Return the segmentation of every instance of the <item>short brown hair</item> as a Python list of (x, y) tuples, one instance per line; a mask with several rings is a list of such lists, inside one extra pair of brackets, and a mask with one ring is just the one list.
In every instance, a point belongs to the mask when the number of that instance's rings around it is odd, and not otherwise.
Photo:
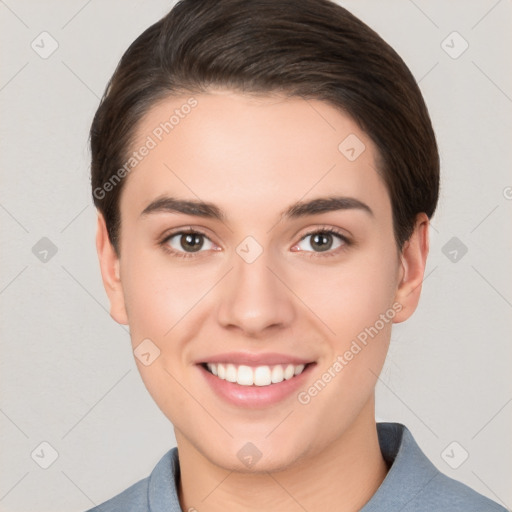
[(325, 101), (352, 117), (376, 144), (379, 152), (378, 171), (384, 179), (391, 199), (395, 240), (399, 249), (411, 237), (417, 213), (425, 212), (430, 219), (437, 205), (439, 189), (439, 157), (435, 136), (427, 108), (415, 79), (399, 55), (374, 31), (344, 8), (328, 0), (180, 0), (166, 16), (143, 32), (131, 45), (121, 59), (107, 87), (93, 121), (90, 132), (92, 160), (91, 177), (94, 204), (105, 218), (110, 241), (119, 255), (120, 223), (119, 199), (125, 179), (106, 193), (97, 193), (124, 164), (140, 120), (157, 101), (177, 94), (206, 92), (210, 86), (245, 93), (279, 93), (284, 95)]

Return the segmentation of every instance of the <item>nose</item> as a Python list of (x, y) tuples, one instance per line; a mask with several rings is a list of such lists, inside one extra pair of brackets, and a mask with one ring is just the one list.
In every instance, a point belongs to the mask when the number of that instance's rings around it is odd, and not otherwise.
[(251, 263), (246, 262), (235, 253), (234, 258), (234, 267), (223, 282), (223, 287), (219, 294), (218, 321), (224, 328), (239, 331), (250, 337), (258, 337), (266, 334), (273, 329), (282, 329), (291, 325), (296, 315), (291, 292), (282, 281), (286, 282), (272, 266), (264, 252), (257, 260)]

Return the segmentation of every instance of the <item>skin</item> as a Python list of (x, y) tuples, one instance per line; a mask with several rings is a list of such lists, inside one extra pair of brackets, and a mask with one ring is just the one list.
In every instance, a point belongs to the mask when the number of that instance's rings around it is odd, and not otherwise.
[[(111, 315), (117, 322), (129, 325), (134, 349), (147, 337), (160, 349), (160, 356), (147, 366), (136, 360), (142, 379), (158, 406), (174, 425), (181, 470), (178, 493), (183, 510), (215, 511), (238, 510), (281, 511), (358, 510), (370, 499), (388, 471), (379, 449), (374, 414), (374, 389), (388, 350), (392, 324), (406, 320), (417, 308), (429, 245), (427, 216), (419, 213), (413, 234), (400, 253), (394, 240), (390, 196), (376, 168), (376, 146), (354, 121), (325, 102), (277, 96), (251, 96), (230, 91), (213, 90), (194, 96), (199, 103), (129, 174), (120, 201), (122, 225), (119, 259), (110, 244), (102, 215), (98, 215), (97, 246), (103, 280), (111, 305)], [(306, 406), (298, 402), (296, 393), (275, 405), (256, 409), (240, 408), (222, 401), (205, 382), (195, 362), (221, 352), (239, 351), (293, 354), (317, 362), (303, 390), (316, 381), (367, 327), (371, 326), (396, 303), (402, 309)], [(140, 216), (146, 205), (163, 194), (214, 203), (225, 211), (225, 222), (180, 213), (162, 212)], [(279, 214), (292, 203), (334, 195), (354, 197), (370, 206), (373, 216), (359, 209), (341, 210), (286, 220)], [(206, 234), (204, 249), (185, 259), (168, 253), (160, 243), (167, 233), (190, 227)], [(154, 106), (138, 126), (134, 150), (176, 108), (180, 108), (189, 96), (169, 98)], [(333, 235), (333, 249), (320, 253), (306, 233), (328, 227), (337, 229), (354, 243), (346, 245)], [(260, 245), (264, 252), (250, 265), (237, 254), (236, 247), (250, 234)], [(352, 163), (337, 148), (349, 134), (355, 134), (367, 147)], [(249, 441), (263, 454), (252, 468), (245, 467), (236, 454)], [(179, 251), (181, 239), (178, 235), (171, 246)]]

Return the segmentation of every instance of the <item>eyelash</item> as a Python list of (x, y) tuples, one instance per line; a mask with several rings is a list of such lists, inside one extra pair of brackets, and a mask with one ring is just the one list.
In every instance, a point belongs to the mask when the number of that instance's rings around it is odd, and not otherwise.
[(334, 250), (326, 251), (325, 253), (321, 252), (307, 251), (300, 251), (306, 253), (307, 257), (330, 257), (339, 255), (339, 253), (344, 251), (348, 249), (353, 243), (350, 239), (334, 228), (330, 227), (323, 227), (314, 229), (304, 234), (301, 238), (299, 242), (303, 241), (306, 237), (318, 234), (329, 234), (338, 237), (343, 242), (342, 246)]
[[(307, 257), (329, 257), (338, 255), (340, 252), (345, 250), (353, 244), (353, 242), (339, 231), (331, 227), (327, 227), (323, 228), (317, 228), (306, 233), (300, 238), (299, 243), (309, 236), (317, 234), (328, 234), (333, 235), (341, 239), (344, 245), (332, 251), (326, 251), (326, 253), (310, 251), (299, 251), (307, 254)], [(163, 249), (167, 253), (177, 257), (186, 258), (197, 257), (195, 253), (191, 253), (176, 251), (170, 248), (168, 244), (170, 239), (178, 235), (195, 234), (203, 236), (209, 239), (209, 236), (199, 230), (191, 228), (187, 228), (179, 231), (168, 234), (159, 244)]]

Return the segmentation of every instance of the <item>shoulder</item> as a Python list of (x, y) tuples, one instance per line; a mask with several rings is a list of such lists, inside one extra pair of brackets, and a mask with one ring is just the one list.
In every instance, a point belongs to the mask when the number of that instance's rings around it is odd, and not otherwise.
[(148, 477), (139, 481), (112, 498), (97, 506), (85, 512), (144, 512), (149, 511), (148, 494), (148, 487), (149, 477)]
[(140, 480), (115, 496), (95, 507), (85, 512), (152, 512), (158, 510), (165, 510), (169, 512), (181, 512), (177, 494), (177, 484), (179, 477), (179, 461), (177, 448), (171, 448), (159, 461), (149, 476)]
[(432, 479), (425, 486), (403, 510), (403, 512), (430, 512), (434, 510), (449, 512), (507, 512), (505, 508), (475, 491), (466, 485), (447, 476), (437, 471)]
[(386, 477), (374, 496), (363, 509), (364, 512), (379, 512), (397, 510), (404, 512), (430, 512), (434, 511), (451, 512), (506, 512), (506, 509), (475, 491), (466, 485), (451, 478), (440, 472), (425, 455), (419, 447), (408, 429), (403, 425), (396, 423), (379, 423), (377, 426), (381, 450), (384, 458), (390, 467)]

